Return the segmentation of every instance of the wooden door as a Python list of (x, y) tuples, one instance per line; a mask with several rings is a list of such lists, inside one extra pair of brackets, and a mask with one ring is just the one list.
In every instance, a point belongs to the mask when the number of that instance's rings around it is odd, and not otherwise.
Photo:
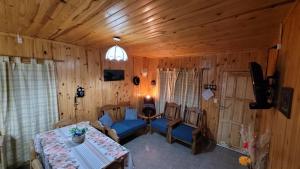
[(255, 118), (256, 114), (255, 110), (249, 110), (249, 102), (253, 102), (254, 98), (252, 87), (252, 83), (251, 78), (249, 72), (224, 72), (222, 79), (222, 88), (220, 104), (220, 111), (218, 133), (218, 144), (227, 147), (237, 150), (241, 150), (242, 144), (240, 132), (242, 125), (248, 125), (251, 123), (255, 124)]

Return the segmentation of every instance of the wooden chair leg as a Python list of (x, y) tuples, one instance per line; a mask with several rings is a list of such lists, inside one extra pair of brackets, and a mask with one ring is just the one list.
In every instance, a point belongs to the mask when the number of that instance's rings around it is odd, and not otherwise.
[(192, 154), (194, 154), (195, 156), (196, 152), (196, 141), (193, 141), (192, 146)]
[(150, 134), (153, 134), (152, 126), (152, 122), (150, 118), (149, 124), (149, 128)]
[(33, 159), (34, 161), (37, 157), (37, 155), (35, 151), (34, 144), (34, 142), (31, 138), (29, 145), (30, 143), (29, 147), (30, 145), (30, 169), (34, 168), (33, 167)]
[(32, 167), (31, 165), (32, 169), (43, 169), (43, 167), (41, 163), (38, 159), (34, 159), (32, 162)]
[(168, 128), (167, 135), (167, 139), (168, 143), (172, 144), (172, 129), (170, 128)]
[(201, 139), (195, 140), (193, 138), (192, 148), (192, 152), (194, 155), (198, 153), (199, 151), (200, 153), (201, 143)]

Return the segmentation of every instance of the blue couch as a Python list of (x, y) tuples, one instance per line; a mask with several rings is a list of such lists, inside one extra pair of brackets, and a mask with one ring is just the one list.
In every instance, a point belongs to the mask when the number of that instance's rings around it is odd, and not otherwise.
[[(140, 118), (138, 118), (137, 114), (128, 116), (126, 113), (129, 107), (129, 103), (122, 103), (124, 104), (114, 105), (108, 105), (101, 107), (99, 112), (98, 113), (99, 121), (99, 125), (103, 128), (107, 135), (113, 139), (118, 142), (126, 137), (136, 133), (141, 130), (145, 130), (147, 126), (147, 122)], [(103, 117), (107, 116), (107, 118)]]
[(114, 129), (116, 132), (119, 139), (122, 139), (129, 135), (134, 133), (138, 130), (142, 128), (145, 128), (147, 125), (145, 121), (141, 119), (138, 119), (134, 120), (124, 120), (113, 123), (113, 126), (112, 124), (111, 129)]

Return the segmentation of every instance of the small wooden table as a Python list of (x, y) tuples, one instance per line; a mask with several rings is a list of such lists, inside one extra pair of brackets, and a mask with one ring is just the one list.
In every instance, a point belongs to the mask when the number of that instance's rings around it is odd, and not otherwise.
[(1, 168), (4, 169), (6, 168), (5, 164), (6, 160), (4, 154), (5, 149), (4, 145), (4, 141), (5, 137), (4, 139), (5, 136), (0, 136), (0, 149), (1, 163)]

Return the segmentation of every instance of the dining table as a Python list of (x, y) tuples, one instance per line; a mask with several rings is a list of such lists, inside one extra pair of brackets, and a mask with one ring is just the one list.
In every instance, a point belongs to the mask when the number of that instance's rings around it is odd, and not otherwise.
[[(34, 140), (35, 150), (45, 169), (93, 169), (112, 168), (110, 167), (117, 163), (121, 163), (121, 168), (132, 169), (133, 167), (132, 157), (129, 150), (93, 127), (87, 122), (82, 122), (75, 124), (40, 133), (35, 136)], [(70, 131), (73, 127), (83, 128), (87, 128), (87, 132), (85, 134), (85, 138), (83, 143), (79, 144), (72, 141), (72, 135)]]

